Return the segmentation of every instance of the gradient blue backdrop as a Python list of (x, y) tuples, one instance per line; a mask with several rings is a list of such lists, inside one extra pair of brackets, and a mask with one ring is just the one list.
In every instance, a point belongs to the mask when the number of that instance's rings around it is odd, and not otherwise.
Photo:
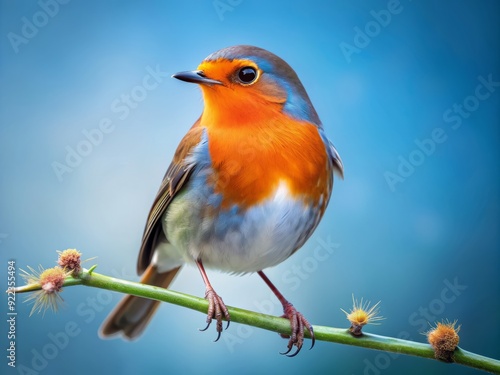
[[(472, 99), (481, 77), (500, 82), (499, 55), (500, 4), (496, 1), (402, 1), (384, 27), (374, 23), (374, 13), (388, 8), (388, 1), (293, 1), (235, 0), (210, 1), (72, 1), (49, 9), (53, 16), (41, 15), (43, 1), (1, 1), (0, 126), (0, 275), (5, 275), (7, 259), (15, 259), (18, 267), (55, 264), (56, 251), (75, 246), (88, 258), (97, 256), (98, 271), (136, 280), (135, 263), (146, 215), (178, 142), (202, 110), (201, 94), (195, 86), (160, 76), (156, 88), (146, 92), (140, 88), (149, 68), (169, 74), (194, 68), (209, 53), (234, 44), (253, 44), (271, 50), (289, 62), (298, 73), (345, 164), (345, 181), (337, 180), (330, 205), (317, 231), (300, 252), (267, 274), (314, 324), (348, 327), (340, 308), (349, 309), (352, 295), (374, 301), (381, 300), (382, 325), (367, 328), (370, 332), (425, 341), (426, 315), (434, 319), (457, 319), (461, 325), (461, 347), (487, 356), (500, 357), (499, 202), (499, 86), (491, 86), (488, 99)], [(292, 360), (278, 355), (287, 343), (276, 334), (233, 324), (217, 344), (214, 331), (199, 333), (205, 319), (202, 314), (164, 304), (144, 336), (132, 343), (119, 340), (102, 341), (97, 335), (98, 326), (120, 298), (119, 294), (79, 287), (63, 291), (65, 303), (59, 313), (29, 316), (30, 306), (17, 301), (17, 365), (33, 368), (33, 358), (40, 374), (235, 373), (267, 373), (410, 374), (433, 373), (476, 374), (474, 370), (406, 356), (390, 357), (383, 353), (322, 342)], [(235, 277), (212, 271), (209, 276), (227, 304), (280, 315), (279, 307), (257, 275)], [(69, 149), (75, 150), (86, 139), (83, 132), (98, 128), (103, 119), (112, 120), (109, 131), (72, 169), (58, 178), (53, 169), (54, 162), (64, 163)], [(171, 288), (200, 296), (205, 292), (197, 270), (187, 267)], [(420, 160), (415, 141), (429, 138), (440, 127), (447, 139)], [(400, 162), (411, 157), (418, 165), (390, 189), (386, 172), (396, 173)], [(465, 100), (470, 109), (456, 130), (457, 119), (445, 121), (443, 114)], [(131, 92), (142, 100), (126, 114), (117, 100)], [(13, 33), (21, 37), (26, 20), (40, 25), (20, 44), (12, 43)], [(78, 335), (64, 342), (62, 333), (69, 321)], [(0, 328), (1, 347), (5, 354), (8, 327), (5, 321)], [(359, 49), (347, 59), (340, 46), (347, 44)], [(51, 337), (60, 337), (62, 347), (54, 354)], [(45, 352), (54, 358), (42, 363), (35, 354)], [(1, 373), (14, 373), (2, 356)], [(369, 40), (357, 37), (358, 29), (371, 33)], [(327, 243), (331, 253), (322, 252), (321, 244)], [(2, 311), (6, 312), (6, 300), (2, 295)], [(448, 283), (460, 285), (449, 290)]]

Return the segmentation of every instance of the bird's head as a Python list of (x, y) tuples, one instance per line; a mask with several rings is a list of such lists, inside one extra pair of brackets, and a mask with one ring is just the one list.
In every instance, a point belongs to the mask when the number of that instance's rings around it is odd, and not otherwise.
[(318, 116), (303, 86), (294, 70), (283, 60), (277, 56), (263, 49), (253, 46), (241, 45), (222, 49), (206, 57), (196, 70), (177, 73), (172, 77), (185, 81), (199, 84), (202, 90), (205, 103), (205, 108), (201, 119), (206, 123), (222, 123), (241, 124), (255, 122), (270, 115), (283, 114), (300, 121), (304, 121), (321, 126)]

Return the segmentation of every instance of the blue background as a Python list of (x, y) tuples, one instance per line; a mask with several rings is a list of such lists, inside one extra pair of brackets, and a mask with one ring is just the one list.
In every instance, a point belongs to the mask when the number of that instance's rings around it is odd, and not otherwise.
[[(252, 44), (268, 49), (285, 59), (297, 71), (345, 164), (345, 181), (336, 180), (332, 201), (317, 231), (300, 252), (267, 273), (283, 292), (314, 324), (348, 327), (340, 308), (350, 309), (352, 296), (381, 302), (382, 325), (367, 327), (366, 331), (388, 336), (408, 335), (411, 339), (425, 342), (426, 320), (457, 319), (462, 326), (460, 347), (499, 359), (500, 340), (499, 211), (499, 87), (492, 87), (487, 99), (473, 99), (480, 76), (500, 82), (499, 55), (500, 2), (494, 1), (402, 1), (384, 27), (374, 23), (373, 13), (388, 9), (388, 1), (222, 1), (227, 7), (218, 11), (211, 0), (201, 1), (70, 1), (44, 20), (40, 3), (1, 1), (0, 120), (0, 265), (4, 276), (8, 259), (15, 259), (18, 268), (54, 265), (57, 250), (76, 247), (88, 258), (97, 256), (98, 272), (136, 280), (135, 264), (146, 215), (178, 142), (202, 111), (201, 92), (194, 86), (163, 77), (156, 88), (147, 92), (139, 88), (150, 67), (169, 74), (195, 68), (206, 55), (232, 44)], [(439, 373), (476, 374), (473, 369), (405, 356), (392, 357), (380, 352), (322, 342), (291, 360), (277, 354), (287, 343), (274, 333), (232, 324), (217, 344), (214, 331), (199, 333), (205, 319), (203, 314), (164, 304), (142, 338), (134, 342), (98, 339), (97, 329), (120, 295), (79, 286), (64, 291), (65, 304), (58, 314), (28, 316), (30, 308), (18, 295), (17, 363), (33, 369), (32, 358), (45, 349), (53, 358), (43, 364), (41, 374), (167, 373), (278, 373), (401, 374)], [(281, 311), (271, 293), (256, 275), (236, 277), (212, 271), (208, 274), (215, 288), (229, 305), (281, 315)], [(82, 131), (96, 129), (103, 118), (112, 120), (111, 130), (69, 171), (58, 178), (53, 168), (54, 161), (64, 164), (69, 148), (75, 150), (86, 139)], [(171, 288), (203, 297), (204, 287), (196, 269), (186, 267)], [(112, 109), (113, 102), (132, 92), (147, 94), (127, 115)], [(51, 335), (61, 334), (69, 321), (78, 333), (56, 353), (50, 352)], [(9, 32), (22, 36), (23, 17), (42, 26), (24, 44), (12, 45)], [(443, 129), (446, 139), (425, 156), (414, 142), (430, 138), (437, 127)], [(418, 164), (390, 188), (386, 173), (397, 173), (402, 159)], [(466, 100), (466, 117), (444, 120), (444, 113)], [(0, 339), (2, 350), (7, 346), (7, 323), (1, 324)], [(349, 44), (359, 49), (347, 57), (340, 46)], [(355, 41), (357, 29), (372, 35)], [(4, 357), (1, 371), (13, 374)], [(320, 249), (324, 242), (329, 243), (330, 254)], [(449, 290), (448, 283), (460, 285)]]

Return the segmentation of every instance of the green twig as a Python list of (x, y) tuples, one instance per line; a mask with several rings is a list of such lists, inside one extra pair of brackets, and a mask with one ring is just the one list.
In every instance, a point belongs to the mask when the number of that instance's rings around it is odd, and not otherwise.
[[(63, 286), (84, 285), (152, 299), (174, 304), (205, 313), (208, 308), (208, 303), (205, 299), (149, 285), (124, 280), (103, 275), (94, 272), (95, 266), (88, 270), (83, 269), (77, 277), (67, 276)], [(354, 337), (345, 329), (320, 326), (313, 326), (316, 340), (326, 341), (384, 351), (410, 355), (434, 359), (434, 351), (430, 345), (411, 341), (364, 333), (361, 337)], [(290, 325), (288, 320), (277, 317), (228, 306), (231, 317), (231, 321), (285, 334), (290, 334)], [(453, 358), (456, 363), (493, 373), (500, 374), (500, 361), (473, 353), (457, 348), (453, 354)], [(32, 292), (41, 289), (40, 284), (29, 284), (15, 289), (16, 293)], [(304, 336), (309, 337), (307, 330)]]

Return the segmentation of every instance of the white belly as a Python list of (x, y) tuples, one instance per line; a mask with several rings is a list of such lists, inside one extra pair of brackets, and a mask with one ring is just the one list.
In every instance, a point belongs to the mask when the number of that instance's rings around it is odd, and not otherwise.
[(159, 247), (159, 251), (170, 252), (156, 257), (156, 261), (166, 258), (164, 262), (170, 262), (172, 258), (181, 258), (186, 262), (192, 262), (200, 258), (206, 267), (233, 273), (255, 272), (278, 264), (290, 256), (310, 235), (319, 221), (319, 213), (313, 208), (305, 205), (302, 200), (291, 197), (286, 185), (282, 183), (276, 191), (273, 197), (259, 205), (241, 212), (236, 208), (217, 212), (211, 217), (201, 217), (202, 208), (206, 203), (195, 199), (187, 193), (172, 202), (163, 220), (163, 228), (168, 240), (175, 250), (170, 246)]

